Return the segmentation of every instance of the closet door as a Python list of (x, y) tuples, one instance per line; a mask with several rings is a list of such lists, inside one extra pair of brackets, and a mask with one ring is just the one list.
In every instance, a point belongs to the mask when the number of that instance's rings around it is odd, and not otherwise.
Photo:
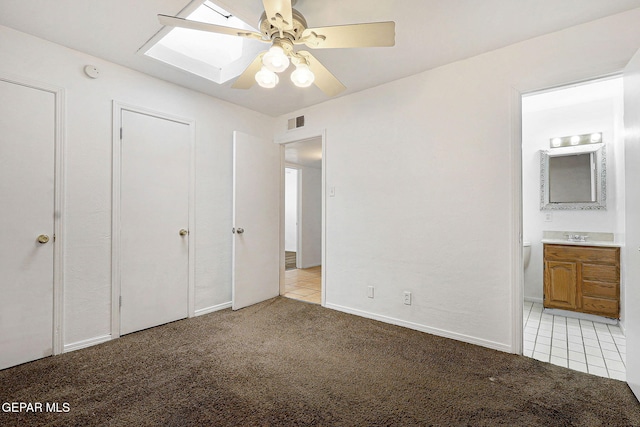
[(27, 362), (53, 354), (54, 195), (56, 112), (55, 94), (44, 90), (0, 80), (0, 176), (0, 285), (0, 369)]
[(129, 333), (188, 317), (189, 278), (189, 219), (190, 142), (191, 138), (191, 125), (150, 114), (122, 109), (121, 114), (122, 135), (121, 144), (120, 252), (120, 289), (121, 293), (120, 334)]

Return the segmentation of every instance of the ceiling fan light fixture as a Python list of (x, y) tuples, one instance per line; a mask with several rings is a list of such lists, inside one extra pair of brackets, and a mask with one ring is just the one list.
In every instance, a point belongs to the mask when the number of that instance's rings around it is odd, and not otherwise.
[(292, 82), (298, 87), (309, 87), (313, 83), (315, 79), (315, 74), (308, 68), (310, 67), (306, 64), (303, 63), (296, 65), (296, 70), (292, 72), (291, 77)]
[(255, 78), (256, 82), (263, 88), (273, 88), (279, 83), (279, 78), (276, 73), (268, 69), (264, 66), (262, 66), (261, 70), (256, 73)]
[(263, 57), (263, 65), (269, 70), (275, 73), (281, 72), (287, 69), (290, 65), (290, 61), (284, 50), (281, 46), (273, 45), (269, 50)]

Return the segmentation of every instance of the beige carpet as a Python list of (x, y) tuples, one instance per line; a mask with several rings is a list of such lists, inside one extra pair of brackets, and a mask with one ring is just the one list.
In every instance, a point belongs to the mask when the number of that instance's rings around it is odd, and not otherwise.
[(573, 371), (524, 357), (507, 354), (337, 312), (314, 305), (280, 297), (236, 312), (227, 310), (143, 331), (97, 346), (0, 371), (0, 401), (5, 402), (53, 402), (69, 404), (68, 413), (0, 413), (0, 425), (9, 426), (319, 426), (640, 426), (640, 406), (625, 383)]

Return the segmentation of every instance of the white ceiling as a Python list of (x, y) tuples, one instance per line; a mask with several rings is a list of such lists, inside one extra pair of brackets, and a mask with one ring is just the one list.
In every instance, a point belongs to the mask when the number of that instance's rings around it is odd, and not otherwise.
[[(640, 7), (640, 0), (349, 0), (299, 0), (295, 7), (305, 16), (310, 27), (392, 20), (396, 22), (396, 46), (392, 48), (314, 50), (314, 55), (348, 87), (342, 96), (537, 36), (634, 8)], [(157, 13), (177, 15), (190, 1), (183, 0), (0, 0), (0, 24), (10, 27), (204, 93), (275, 116), (328, 100), (316, 86), (300, 90), (285, 80), (274, 89), (269, 90), (254, 86), (250, 91), (231, 89), (232, 80), (222, 85), (197, 77), (136, 53), (143, 44), (162, 28), (156, 17)], [(261, 0), (221, 0), (224, 8), (255, 25), (263, 10)]]
[(306, 140), (285, 144), (285, 162), (289, 164), (293, 164), (306, 167), (321, 169), (322, 165), (322, 139), (319, 137)]

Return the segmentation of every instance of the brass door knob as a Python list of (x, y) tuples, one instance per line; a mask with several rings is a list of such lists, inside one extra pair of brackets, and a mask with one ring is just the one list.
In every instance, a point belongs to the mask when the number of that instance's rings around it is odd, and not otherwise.
[(181, 237), (182, 236), (188, 235), (188, 230), (184, 229), (180, 229), (179, 233)]
[(49, 236), (47, 235), (42, 234), (38, 236), (37, 241), (42, 244), (48, 243), (49, 241)]

